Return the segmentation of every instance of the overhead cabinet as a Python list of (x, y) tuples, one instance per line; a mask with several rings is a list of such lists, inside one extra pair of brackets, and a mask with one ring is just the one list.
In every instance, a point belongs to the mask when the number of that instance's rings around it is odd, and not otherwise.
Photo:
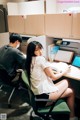
[(73, 14), (72, 27), (72, 38), (80, 39), (80, 13), (76, 13), (78, 14)]
[(24, 32), (25, 30), (25, 34), (32, 35), (37, 35), (35, 36), (40, 35), (44, 35), (45, 34), (44, 29), (44, 15), (28, 15), (27, 17), (26, 15), (25, 22), (24, 30), (25, 28)]
[(64, 38), (79, 39), (80, 39), (80, 13), (75, 14), (75, 13), (72, 14), (68, 13), (66, 14), (46, 14), (45, 17), (45, 27), (46, 35), (54, 37)]
[(29, 35), (37, 35), (35, 36), (42, 35), (46, 35), (51, 37), (62, 38), (76, 39), (80, 39), (80, 13), (74, 14), (75, 13), (71, 14), (67, 13), (65, 14), (49, 14), (41, 15), (43, 14), (39, 15), (30, 15), (22, 16), (20, 15), (8, 16), (8, 22), (9, 32), (13, 32)]
[(24, 20), (23, 16), (17, 16), (13, 15), (15, 16), (8, 16), (8, 22), (9, 32), (14, 32), (23, 34), (24, 32)]
[(45, 17), (45, 27), (46, 35), (54, 37), (65, 38), (70, 38), (71, 37), (71, 33), (72, 21), (72, 15), (70, 14), (46, 14)]
[(44, 15), (27, 15), (25, 16), (8, 16), (8, 20), (9, 32), (14, 32), (23, 34), (32, 35), (44, 35), (45, 34), (44, 31)]

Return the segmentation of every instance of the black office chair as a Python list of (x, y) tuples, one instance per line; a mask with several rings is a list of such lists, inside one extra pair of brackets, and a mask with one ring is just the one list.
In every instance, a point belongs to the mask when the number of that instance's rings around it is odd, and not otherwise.
[[(6, 107), (9, 107), (10, 109), (11, 105), (11, 100), (14, 93), (19, 87), (20, 85), (21, 71), (18, 71), (17, 74), (17, 78), (15, 78), (11, 81), (9, 76), (6, 70), (1, 66), (0, 67), (0, 92), (1, 98), (0, 99), (2, 99), (2, 97), (6, 96), (6, 94), (8, 93), (10, 95), (7, 95), (8, 96), (8, 100), (6, 104)], [(0, 106), (2, 106), (2, 102), (1, 105)]]
[[(32, 91), (29, 84), (28, 79), (26, 72), (27, 71), (23, 71), (22, 74), (22, 80), (26, 90), (27, 90), (29, 104), (33, 109), (30, 115), (30, 119), (32, 120), (33, 117), (32, 116), (33, 110), (35, 113), (35, 114), (39, 116), (39, 117), (44, 119), (45, 120), (47, 119), (48, 120), (56, 119), (57, 120), (64, 118), (62, 119), (64, 120), (65, 117), (65, 120), (69, 120), (70, 111), (66, 103), (63, 99), (60, 99), (56, 101), (53, 101), (53, 104), (49, 106), (44, 106), (44, 101), (48, 102), (52, 100), (46, 99), (42, 99), (44, 98), (37, 99), (33, 92)], [(61, 117), (62, 115), (62, 118)]]

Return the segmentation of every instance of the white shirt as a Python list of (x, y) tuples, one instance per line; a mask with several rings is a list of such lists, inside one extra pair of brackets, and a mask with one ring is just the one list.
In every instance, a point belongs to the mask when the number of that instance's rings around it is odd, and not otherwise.
[(45, 58), (42, 56), (36, 56), (38, 57), (34, 57), (32, 58), (31, 71), (31, 79), (30, 77), (31, 83), (31, 88), (34, 94), (36, 95), (44, 93), (49, 93), (53, 92), (58, 91), (58, 89), (53, 82), (51, 78), (50, 78), (45, 74), (44, 69), (47, 67), (49, 67), (49, 65)]

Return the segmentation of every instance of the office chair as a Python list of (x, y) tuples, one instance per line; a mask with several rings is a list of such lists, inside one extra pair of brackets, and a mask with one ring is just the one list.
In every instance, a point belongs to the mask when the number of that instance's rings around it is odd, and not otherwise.
[[(64, 120), (65, 115), (66, 116), (65, 120), (69, 120), (70, 110), (67, 105), (65, 101), (62, 99), (56, 100), (58, 101), (53, 101), (53, 104), (48, 106), (44, 106), (41, 104), (44, 104), (44, 101), (52, 101), (48, 99), (42, 99), (44, 98), (37, 99), (33, 92), (32, 91), (29, 84), (28, 79), (26, 72), (27, 71), (23, 71), (22, 74), (22, 80), (24, 85), (25, 83), (25, 88), (27, 88), (27, 92), (29, 101), (29, 105), (33, 108), (32, 112), (31, 110), (30, 119), (31, 120), (33, 119), (32, 114), (34, 110), (34, 113), (40, 117), (42, 119), (47, 120), (45, 119), (50, 120), (54, 120), (56, 117), (56, 120), (57, 120), (61, 119), (60, 115), (62, 115), (63, 120)], [(59, 117), (58, 115), (59, 113)]]
[[(11, 106), (11, 100), (15, 91), (17, 90), (15, 89), (18, 89), (20, 85), (21, 71), (18, 71), (17, 74), (17, 78), (14, 78), (11, 82), (10, 79), (6, 70), (1, 66), (0, 67), (0, 94), (3, 98), (8, 92), (9, 94), (8, 100), (6, 105), (7, 105), (9, 109)], [(2, 106), (2, 102), (1, 105), (0, 106)], [(1, 98), (0, 97), (0, 99), (1, 99)]]

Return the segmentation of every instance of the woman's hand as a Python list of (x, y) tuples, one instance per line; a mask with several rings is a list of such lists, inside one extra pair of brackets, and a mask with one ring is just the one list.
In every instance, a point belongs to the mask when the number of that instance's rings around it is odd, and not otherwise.
[(64, 69), (63, 74), (63, 75), (69, 72), (71, 67), (71, 65), (69, 65)]

